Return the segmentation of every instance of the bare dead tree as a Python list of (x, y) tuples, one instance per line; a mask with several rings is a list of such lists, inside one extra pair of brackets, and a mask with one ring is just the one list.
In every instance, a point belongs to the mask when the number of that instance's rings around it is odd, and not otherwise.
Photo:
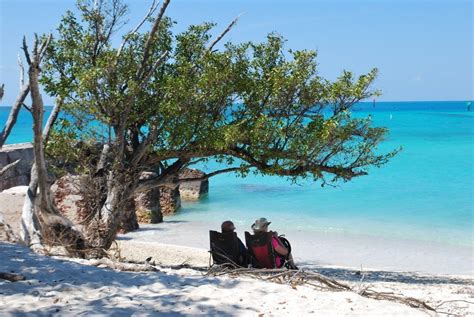
[(34, 140), (33, 144), (34, 152), (34, 161), (31, 173), (31, 178), (22, 212), (21, 237), (26, 244), (38, 250), (42, 249), (44, 243), (63, 246), (71, 255), (84, 255), (83, 252), (86, 247), (82, 235), (69, 220), (62, 216), (53, 203), (48, 176), (44, 152), (45, 142), (48, 138), (50, 129), (54, 122), (61, 105), (61, 99), (57, 101), (45, 128), (43, 132), (43, 117), (44, 109), (43, 100), (39, 88), (38, 80), (40, 72), (40, 65), (46, 49), (51, 39), (51, 35), (41, 40), (36, 35), (31, 55), (24, 37), (22, 49), (29, 67), (28, 72), (28, 79), (32, 104), (31, 111), (33, 118), (33, 124)]

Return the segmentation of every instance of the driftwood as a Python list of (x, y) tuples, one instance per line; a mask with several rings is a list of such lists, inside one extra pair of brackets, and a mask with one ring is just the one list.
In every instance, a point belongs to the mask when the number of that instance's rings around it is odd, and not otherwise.
[(9, 280), (7, 281), (14, 282), (24, 280), (26, 279), (25, 276), (21, 275), (22, 274), (17, 274), (2, 272), (0, 272), (0, 279)]
[(436, 309), (421, 300), (414, 298), (387, 292), (380, 292), (367, 288), (360, 290), (354, 288), (347, 284), (339, 282), (334, 279), (325, 276), (316, 272), (304, 270), (270, 269), (239, 268), (233, 269), (225, 265), (212, 265), (206, 274), (208, 276), (216, 276), (229, 275), (235, 277), (243, 275), (263, 280), (270, 281), (282, 284), (287, 284), (294, 288), (300, 285), (307, 285), (325, 291), (347, 291), (354, 292), (364, 297), (379, 300), (386, 300), (404, 304), (411, 307), (428, 311), (436, 312)]
[(115, 261), (107, 258), (102, 258), (100, 259), (82, 260), (81, 263), (89, 264), (90, 265), (100, 267), (105, 267), (116, 270), (120, 271), (139, 272), (153, 271), (158, 271), (158, 269), (150, 264), (146, 262), (144, 264), (136, 263), (131, 263)]

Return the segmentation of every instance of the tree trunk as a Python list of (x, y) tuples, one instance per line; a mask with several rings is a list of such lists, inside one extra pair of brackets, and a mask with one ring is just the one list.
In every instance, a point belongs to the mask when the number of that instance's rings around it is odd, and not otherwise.
[(104, 256), (106, 250), (109, 249), (116, 236), (123, 211), (122, 197), (124, 197), (124, 187), (119, 184), (117, 184), (110, 187), (107, 194), (107, 197), (103, 205), (101, 206), (99, 211), (96, 211), (94, 215), (85, 228), (87, 243), (92, 250), (91, 257), (100, 257)]
[[(30, 93), (32, 102), (31, 111), (33, 118), (33, 124), (34, 140), (33, 144), (34, 152), (34, 163), (31, 172), (31, 180), (29, 186), (22, 213), (22, 220), (21, 235), (27, 245), (41, 249), (44, 243), (51, 245), (58, 245), (64, 247), (69, 254), (75, 256), (83, 256), (86, 249), (86, 245), (81, 233), (75, 229), (72, 223), (61, 215), (53, 203), (49, 185), (44, 152), (44, 145), (43, 140), (47, 139), (50, 127), (53, 125), (55, 118), (51, 118), (48, 122), (43, 134), (43, 111), (44, 113), (43, 101), (40, 93), (38, 80), (40, 69), (39, 64), (45, 48), (48, 44), (51, 37), (39, 46), (40, 42), (36, 39), (33, 52), (33, 58), (31, 59), (24, 39), (23, 47), (26, 59), (29, 64), (29, 72), (28, 70)], [(53, 113), (57, 114), (60, 103), (56, 103)]]
[(34, 163), (31, 172), (31, 178), (25, 199), (22, 211), (20, 234), (20, 238), (23, 240), (26, 245), (34, 249), (38, 250), (42, 248), (42, 242), (41, 227), (35, 208), (35, 204), (37, 193), (37, 178), (36, 167)]

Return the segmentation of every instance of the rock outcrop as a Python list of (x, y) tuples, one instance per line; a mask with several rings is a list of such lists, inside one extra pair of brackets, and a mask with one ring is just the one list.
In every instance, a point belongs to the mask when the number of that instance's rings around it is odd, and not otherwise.
[[(195, 178), (205, 178), (205, 173), (196, 169), (185, 169), (178, 175), (179, 179), (192, 179), (182, 183), (174, 189), (166, 188), (156, 188), (139, 194), (128, 204), (126, 213), (122, 221), (122, 231), (126, 232), (138, 228), (138, 223), (158, 223), (163, 221), (163, 215), (174, 214), (181, 206), (181, 199), (194, 201), (199, 199), (209, 191), (209, 180), (191, 180)], [(34, 159), (33, 146), (29, 143), (6, 145), (0, 150), (0, 168), (19, 160), (18, 164), (5, 172), (0, 179), (0, 191), (16, 186), (29, 185), (31, 167)], [(77, 225), (80, 221), (81, 203), (82, 197), (80, 191), (80, 185), (81, 177), (76, 175), (67, 175), (58, 179), (52, 186), (53, 197), (56, 204), (63, 215)], [(142, 175), (143, 179), (153, 177), (157, 174), (147, 172)]]
[(10, 226), (5, 220), (2, 213), (0, 211), (0, 241), (17, 242), (21, 241), (18, 238), (15, 234)]
[(181, 201), (179, 187), (177, 186), (173, 189), (164, 187), (159, 189), (160, 195), (160, 201), (161, 213), (164, 215), (170, 215), (175, 213), (181, 206)]
[(71, 221), (76, 224), (81, 220), (78, 213), (78, 202), (82, 201), (82, 196), (80, 190), (81, 177), (77, 175), (65, 175), (55, 181), (51, 187), (53, 198), (54, 203), (61, 213)]
[(205, 173), (199, 170), (195, 169), (189, 169), (185, 168), (179, 175), (179, 180), (188, 179), (192, 179), (187, 181), (180, 184), (179, 189), (180, 196), (182, 200), (188, 200), (192, 201), (200, 199), (204, 195), (208, 193), (209, 187), (209, 183), (208, 179), (201, 180), (191, 180), (196, 179), (205, 177), (206, 175)]
[[(134, 199), (135, 203), (136, 215), (139, 223), (159, 223), (163, 221), (163, 216), (161, 211), (160, 200), (160, 191), (157, 187), (146, 192), (138, 194)], [(151, 172), (145, 172), (141, 175), (140, 179), (148, 179), (157, 175)]]
[(12, 187), (28, 185), (30, 178), (31, 167), (34, 159), (34, 155), (33, 148), (31, 143), (19, 143), (21, 144), (5, 145), (0, 150), (0, 170), (4, 167), (18, 160), (20, 160), (17, 164), (5, 172), (0, 179), (0, 192), (4, 190)]
[(124, 212), (121, 220), (120, 221), (120, 230), (118, 230), (122, 233), (125, 233), (136, 230), (139, 228), (139, 224), (138, 224), (136, 212), (135, 201), (132, 199), (125, 202), (124, 207)]
[[(139, 194), (132, 200), (126, 203), (124, 215), (121, 221), (120, 228), (121, 232), (127, 232), (135, 230), (139, 227), (138, 223), (158, 223), (163, 221), (163, 217), (161, 213), (160, 202), (160, 190), (157, 188), (144, 193)], [(51, 188), (54, 201), (61, 213), (74, 223), (78, 223), (85, 217), (83, 207), (81, 203), (83, 198), (80, 191), (81, 181), (81, 176), (75, 175), (65, 175), (54, 182)], [(152, 177), (154, 173), (143, 173), (142, 177), (147, 178)]]

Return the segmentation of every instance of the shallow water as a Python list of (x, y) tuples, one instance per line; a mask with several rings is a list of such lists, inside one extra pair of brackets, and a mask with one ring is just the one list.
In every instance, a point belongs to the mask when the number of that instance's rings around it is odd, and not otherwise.
[[(210, 181), (210, 193), (198, 203), (184, 202), (182, 209), (172, 220), (181, 220), (207, 222), (214, 225), (222, 220), (232, 219), (240, 229), (248, 228), (256, 218), (264, 216), (270, 219), (279, 232), (300, 230), (307, 231), (363, 234), (377, 236), (432, 241), (458, 245), (472, 246), (474, 201), (473, 195), (474, 113), (466, 111), (466, 102), (418, 102), (414, 103), (377, 103), (375, 108), (369, 103), (356, 107), (356, 115), (363, 116), (371, 115), (375, 125), (388, 127), (391, 133), (379, 150), (386, 151), (402, 146), (403, 150), (386, 165), (379, 169), (373, 168), (368, 175), (340, 185), (335, 188), (307, 182), (296, 185), (282, 178), (253, 176), (241, 179), (230, 174), (217, 176)], [(31, 120), (28, 112), (23, 112), (8, 142), (13, 143), (29, 141), (31, 137)], [(0, 127), (6, 120), (7, 108), (0, 108)]]

